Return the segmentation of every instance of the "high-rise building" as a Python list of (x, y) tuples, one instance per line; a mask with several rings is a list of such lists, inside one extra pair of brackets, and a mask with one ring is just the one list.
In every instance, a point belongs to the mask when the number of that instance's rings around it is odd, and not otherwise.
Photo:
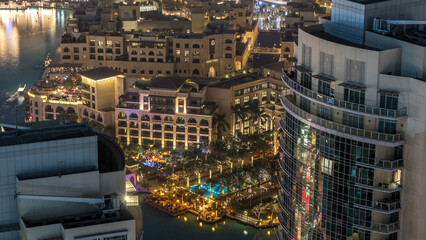
[(426, 2), (417, 0), (334, 0), (331, 18), (321, 20), (322, 24), (299, 29), (295, 52), (297, 63), (292, 69), (284, 69), (282, 80), (288, 88), (280, 99), (287, 113), (281, 119), (282, 130), (280, 164), (281, 169), (278, 179), (283, 191), (279, 195), (279, 202), (283, 210), (278, 216), (281, 226), (277, 234), (280, 239), (400, 239), (426, 239), (425, 223), (426, 219), (426, 170), (425, 166), (426, 108), (426, 31)]
[(91, 129), (85, 124), (74, 124), (76, 125), (59, 126), (31, 129), (27, 126), (20, 130), (1, 132), (0, 137), (0, 239), (111, 239), (139, 239), (141, 234), (136, 234), (136, 229), (141, 229), (141, 214), (139, 208), (131, 209), (126, 206), (126, 185), (124, 155), (119, 146), (111, 139), (98, 132)]

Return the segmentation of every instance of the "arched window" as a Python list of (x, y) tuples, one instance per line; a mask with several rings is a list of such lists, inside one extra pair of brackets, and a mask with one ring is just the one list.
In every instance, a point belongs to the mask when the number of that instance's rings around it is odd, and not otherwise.
[(232, 44), (232, 40), (231, 39), (227, 39), (226, 38), (225, 43)]
[(147, 54), (153, 56), (155, 55), (153, 51), (151, 51)]
[(290, 50), (287, 46), (284, 51), (286, 52), (290, 52)]
[(130, 53), (133, 55), (137, 55), (137, 51), (134, 50)]
[(145, 114), (143, 116), (142, 114), (141, 120), (144, 121), (150, 121), (150, 119), (149, 115)]
[(173, 122), (173, 118), (170, 116), (166, 116), (164, 119), (165, 122)]
[(67, 47), (66, 47), (62, 50), (65, 52), (69, 52), (69, 48)]
[(91, 111), (90, 117), (91, 119), (95, 119), (95, 114), (92, 112)]
[(212, 77), (212, 78), (216, 77), (216, 72), (213, 66), (212, 66), (209, 68), (208, 77)]
[(194, 48), (199, 49), (200, 47), (200, 45), (198, 44), (193, 44), (192, 48)]
[(181, 117), (178, 117), (176, 121), (177, 124), (185, 124), (185, 120)]
[(102, 116), (99, 114), (97, 118), (98, 123), (99, 122), (103, 122)]
[(188, 121), (188, 123), (192, 124), (196, 124), (197, 122), (194, 118), (190, 118)]
[(45, 111), (48, 112), (53, 112), (53, 109), (51, 105), (48, 105), (45, 107)]
[(71, 114), (75, 114), (75, 112), (74, 108), (70, 107), (67, 108), (67, 113)]
[(56, 113), (63, 113), (66, 111), (60, 106), (59, 105), (56, 109)]
[(127, 117), (127, 116), (124, 112), (120, 112), (118, 116), (119, 119), (126, 119)]
[(161, 116), (157, 115), (154, 115), (153, 120), (157, 121), (161, 121)]
[(231, 46), (227, 46), (225, 49), (225, 50), (230, 51), (232, 51), (232, 47)]
[(83, 111), (83, 115), (87, 117), (88, 117), (88, 111), (86, 109)]
[(129, 116), (129, 118), (136, 119), (138, 119), (138, 115), (135, 113), (131, 113)]
[(204, 119), (203, 118), (200, 122), (200, 125), (203, 126), (208, 126), (209, 124), (208, 120)]
[(198, 69), (194, 69), (193, 71), (193, 75), (199, 75), (200, 74)]

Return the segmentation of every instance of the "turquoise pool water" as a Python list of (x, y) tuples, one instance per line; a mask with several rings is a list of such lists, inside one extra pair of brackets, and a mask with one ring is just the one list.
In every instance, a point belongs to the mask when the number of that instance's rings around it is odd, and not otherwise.
[(226, 194), (227, 192), (227, 187), (224, 187), (224, 188), (219, 184), (212, 185), (212, 193), (210, 189), (210, 184), (208, 184), (204, 182), (203, 181), (201, 185), (192, 185), (190, 189), (190, 190), (194, 192), (198, 192), (199, 191), (198, 188), (204, 189), (207, 192), (203, 195), (206, 197), (210, 197), (211, 194), (213, 196), (211, 197), (216, 197), (223, 193), (223, 190)]
[(142, 204), (143, 224), (143, 239), (146, 240), (229, 240), (276, 240), (276, 229), (266, 229), (258, 230), (250, 226), (241, 224), (234, 220), (226, 219), (224, 221), (214, 224), (207, 224), (203, 223), (201, 227), (194, 215), (190, 214), (181, 215), (180, 217), (173, 217), (166, 214), (157, 209), (146, 204)]

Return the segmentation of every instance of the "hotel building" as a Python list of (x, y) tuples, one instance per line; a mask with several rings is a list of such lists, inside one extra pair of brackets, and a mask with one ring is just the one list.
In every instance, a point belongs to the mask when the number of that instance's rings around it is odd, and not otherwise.
[(81, 86), (70, 89), (65, 88), (61, 83), (61, 79), (52, 79), (46, 78), (36, 83), (34, 87), (29, 90), (26, 95), (28, 121), (36, 121), (55, 120), (60, 119), (60, 114), (70, 115), (77, 114), (77, 120), (84, 120), (84, 118), (95, 121), (105, 126), (114, 126), (114, 107), (118, 105), (119, 97), (124, 93), (125, 83), (124, 76), (119, 72), (108, 68), (102, 67), (78, 73), (82, 80)]
[(71, 125), (32, 129), (21, 126), (19, 130), (0, 132), (0, 161), (1, 167), (0, 180), (0, 239), (32, 239), (61, 239), (65, 240), (84, 239), (141, 239), (140, 227), (142, 218), (140, 208), (126, 206), (126, 194), (125, 161), (123, 152), (117, 144), (111, 139), (98, 132), (91, 129), (85, 124)]
[(281, 101), (286, 112), (281, 121), (283, 132), (280, 142), (281, 150), (279, 164), (281, 168), (278, 179), (282, 189), (278, 197), (283, 211), (278, 215), (281, 226), (277, 234), (279, 239), (374, 239), (385, 240), (426, 239), (425, 223), (426, 219), (425, 170), (426, 104), (426, 36), (423, 28), (426, 23), (426, 2), (415, 0), (334, 0), (331, 18), (321, 20), (322, 24), (299, 29), (295, 50), (296, 64), (292, 69), (284, 69), (282, 79), (288, 89), (284, 91)]
[(153, 145), (158, 147), (175, 149), (177, 148), (184, 149), (194, 144), (203, 143), (207, 144), (212, 138), (212, 126), (213, 116), (217, 109), (216, 103), (206, 101), (206, 91), (207, 87), (193, 82), (186, 78), (174, 77), (156, 77), (151, 80), (143, 81), (137, 81), (121, 99), (119, 106), (115, 109), (116, 135), (120, 143), (130, 144)]

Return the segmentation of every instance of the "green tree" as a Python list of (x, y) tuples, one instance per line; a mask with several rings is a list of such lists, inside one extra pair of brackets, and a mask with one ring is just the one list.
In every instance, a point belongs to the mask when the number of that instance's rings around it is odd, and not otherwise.
[(63, 123), (68, 124), (76, 123), (78, 119), (78, 115), (75, 113), (69, 113), (65, 111), (61, 111), (58, 116), (58, 119), (62, 121)]
[(226, 120), (226, 114), (222, 114), (216, 113), (213, 117), (213, 128), (215, 129), (219, 139), (222, 135), (222, 133), (227, 131), (230, 127), (229, 123)]
[(263, 203), (259, 203), (259, 204), (253, 207), (252, 212), (257, 218), (259, 220), (260, 220), (263, 213), (265, 213), (266, 209), (266, 207)]

